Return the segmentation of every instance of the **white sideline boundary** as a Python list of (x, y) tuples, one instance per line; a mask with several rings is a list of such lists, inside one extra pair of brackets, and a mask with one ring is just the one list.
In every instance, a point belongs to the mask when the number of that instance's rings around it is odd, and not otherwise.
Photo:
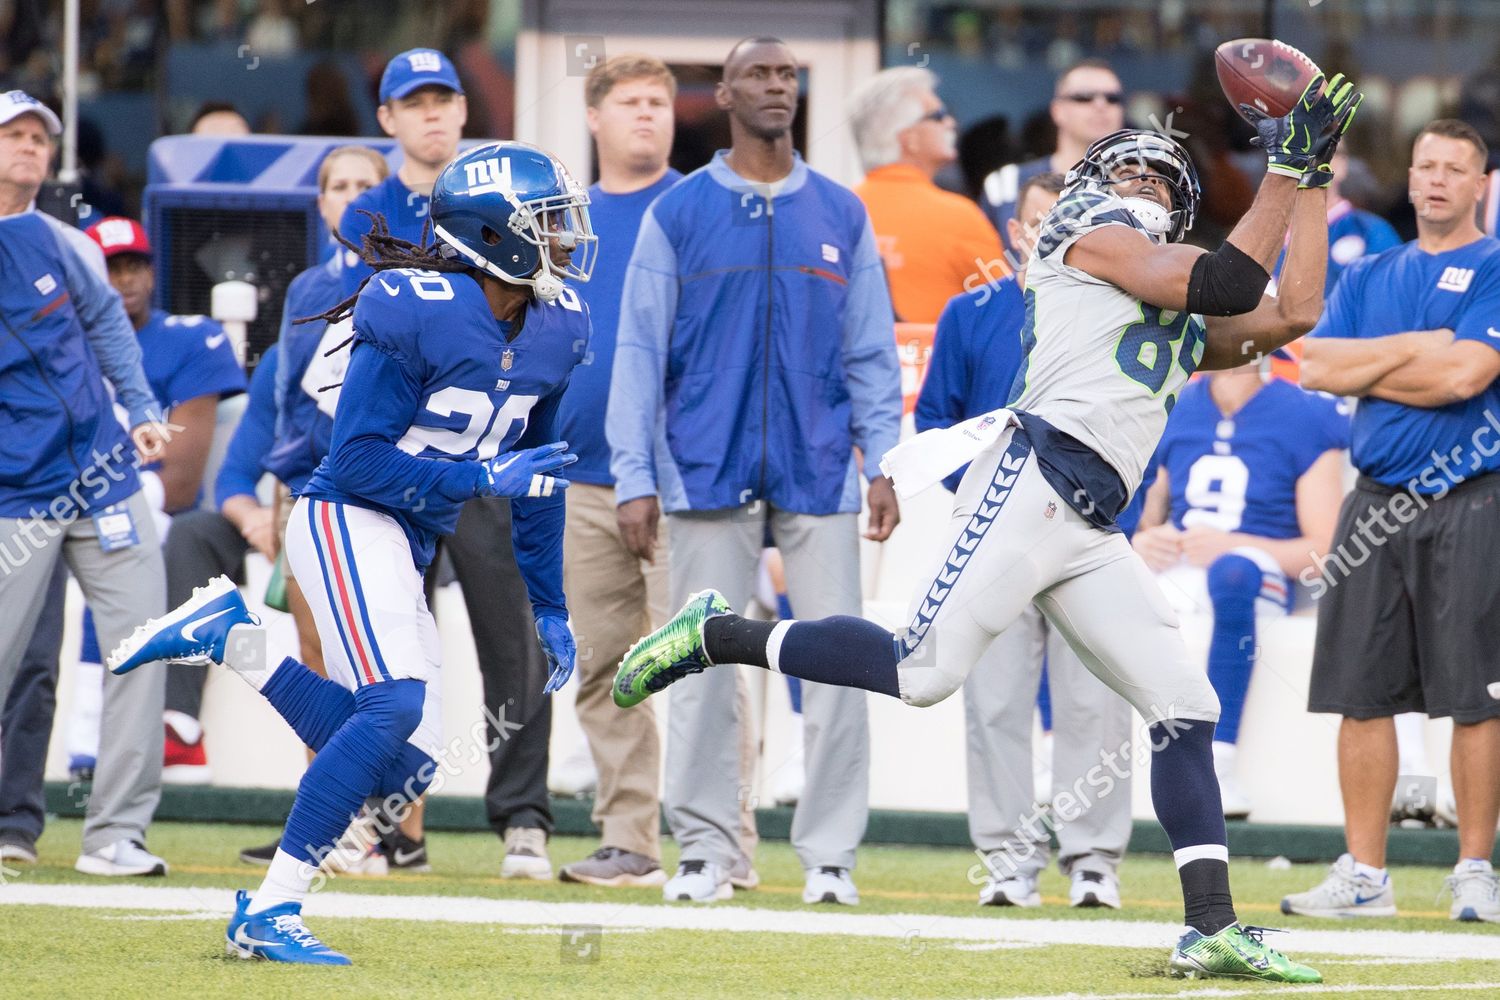
[[(1500, 990), (1500, 982), (1474, 982), (1470, 983), (1413, 985), (1391, 984), (1370, 985), (1352, 984), (1310, 984), (1282, 987), (1295, 996), (1314, 994), (1437, 992), (1467, 992)], [(1231, 988), (1188, 990), (1167, 994), (1160, 992), (1141, 992), (1101, 994), (1066, 993), (997, 998), (997, 1000), (1158, 1000), (1166, 996), (1176, 1000), (1182, 998), (1227, 998), (1247, 996), (1266, 996), (1270, 994), (1265, 987), (1253, 988)]]
[[(1128, 948), (1170, 948), (1182, 929), (1174, 923), (1111, 920), (1067, 920), (948, 916), (928, 914), (872, 914), (763, 909), (720, 905), (574, 903), (476, 897), (367, 894), (323, 892), (309, 896), (303, 912), (312, 917), (557, 927), (600, 926), (604, 931), (633, 929), (848, 936), (901, 939), (911, 946), (941, 941), (991, 942), (1023, 946), (1098, 945)], [(1500, 935), (1420, 931), (1303, 929), (1299, 926), (1275, 938), (1276, 947), (1291, 953), (1416, 960), (1471, 959), (1500, 961)], [(44, 905), (94, 909), (229, 915), (234, 907), (230, 889), (125, 885), (11, 884), (0, 886), (0, 906)], [(1201, 996), (1238, 996), (1242, 993), (1200, 992)], [(1139, 994), (1118, 994), (1118, 1000)]]

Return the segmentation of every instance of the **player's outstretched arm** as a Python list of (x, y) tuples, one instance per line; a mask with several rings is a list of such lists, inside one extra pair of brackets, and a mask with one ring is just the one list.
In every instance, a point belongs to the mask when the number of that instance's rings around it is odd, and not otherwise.
[(1305, 188), (1295, 194), (1290, 247), (1277, 296), (1259, 294), (1259, 304), (1250, 312), (1230, 317), (1210, 317), (1206, 322), (1206, 344), (1199, 370), (1227, 369), (1258, 361), (1278, 348), (1312, 330), (1322, 313), (1327, 264), (1327, 230), (1325, 189)]
[(1317, 74), (1287, 116), (1275, 120), (1245, 112), (1257, 124), (1257, 143), (1268, 151), (1268, 171), (1249, 210), (1218, 249), (1208, 253), (1182, 245), (1157, 246), (1141, 234), (1119, 226), (1103, 227), (1082, 237), (1067, 252), (1066, 262), (1113, 284), (1145, 302), (1165, 309), (1186, 310), (1206, 316), (1237, 316), (1259, 309), (1271, 268), (1280, 254), (1298, 187), (1322, 186), (1327, 180), (1309, 174), (1328, 174), (1325, 168), (1362, 97), (1337, 75), (1325, 91), (1323, 75)]

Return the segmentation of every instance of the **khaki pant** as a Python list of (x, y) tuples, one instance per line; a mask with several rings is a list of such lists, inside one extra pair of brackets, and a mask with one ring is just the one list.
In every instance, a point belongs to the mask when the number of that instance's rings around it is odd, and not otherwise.
[[(603, 844), (659, 859), (661, 743), (651, 700), (625, 711), (614, 705), (611, 690), (618, 664), (633, 643), (669, 618), (668, 539), (663, 518), (655, 564), (639, 561), (625, 547), (617, 525), (614, 488), (574, 482), (568, 491), (565, 542), (565, 587), (578, 649), (576, 710), (599, 774), (592, 819), (601, 828)], [(750, 726), (742, 729), (740, 764), (744, 786), (751, 787), (758, 744)], [(751, 859), (758, 841), (751, 798), (741, 814), (740, 848)], [(738, 698), (741, 715), (749, 717), (748, 686), (741, 681)]]

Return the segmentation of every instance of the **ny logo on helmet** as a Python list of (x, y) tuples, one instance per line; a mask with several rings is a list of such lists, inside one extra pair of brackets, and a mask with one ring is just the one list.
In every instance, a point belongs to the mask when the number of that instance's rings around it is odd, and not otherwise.
[(468, 188), (466, 193), (471, 196), (497, 192), (510, 196), (513, 192), (510, 157), (501, 157), (472, 161), (464, 164)]

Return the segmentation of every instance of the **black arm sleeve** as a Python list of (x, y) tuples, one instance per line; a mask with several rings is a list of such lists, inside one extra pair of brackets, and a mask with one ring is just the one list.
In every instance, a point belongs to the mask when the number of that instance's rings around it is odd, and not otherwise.
[(1196, 261), (1190, 274), (1186, 302), (1189, 312), (1207, 316), (1232, 316), (1250, 312), (1259, 305), (1269, 282), (1269, 274), (1253, 259), (1226, 240), (1217, 251), (1203, 254)]

